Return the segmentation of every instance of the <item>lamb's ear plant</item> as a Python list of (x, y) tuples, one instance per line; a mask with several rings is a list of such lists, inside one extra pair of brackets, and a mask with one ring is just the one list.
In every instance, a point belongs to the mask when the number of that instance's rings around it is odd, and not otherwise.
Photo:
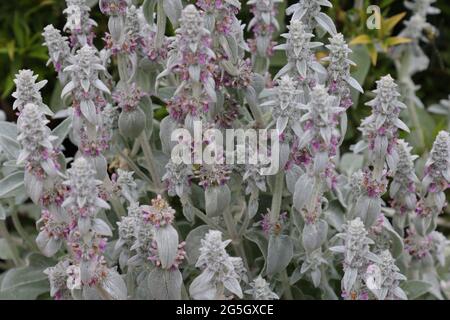
[[(414, 13), (400, 35), (412, 39), (391, 51), (399, 81), (387, 74), (369, 86), (373, 99), (366, 103), (369, 115), (360, 122), (358, 141), (346, 153), (347, 111), (353, 106), (352, 93), (365, 91), (352, 74), (352, 50), (325, 10), (333, 10), (329, 0), (300, 1), (285, 10), (290, 22), (280, 42), (274, 37), (281, 28), (276, 17), (282, 0), (253, 0), (246, 3), (235, 0), (197, 1), (184, 6), (181, 0), (145, 0), (141, 6), (129, 0), (99, 0), (99, 9), (108, 19), (106, 35), (96, 35), (97, 23), (89, 16), (93, 10), (84, 0), (67, 0), (66, 22), (62, 31), (50, 25), (43, 29), (43, 41), (62, 89), (61, 104), (68, 107), (55, 115), (39, 93), (46, 83), (30, 70), (22, 70), (15, 76), (14, 109), (18, 115), (17, 123), (0, 121), (0, 258), (9, 270), (0, 276), (0, 298), (109, 299), (378, 299), (447, 298), (444, 286), (449, 276), (447, 257), (449, 241), (438, 229), (446, 205), (446, 191), (450, 182), (450, 140), (448, 131), (440, 131), (431, 147), (418, 133), (416, 85), (412, 81), (413, 74), (428, 67), (428, 61), (420, 47), (425, 29), (435, 30), (426, 21), (426, 15), (440, 13), (427, 0), (404, 3)], [(236, 154), (221, 146), (217, 133), (225, 133), (229, 129), (248, 135), (227, 141), (246, 162), (234, 161)], [(247, 161), (253, 154), (268, 156), (279, 165), (267, 175), (266, 164)], [(420, 167), (410, 144), (419, 141), (429, 160)], [(255, 148), (250, 141), (250, 128), (271, 141)], [(236, 16), (244, 5), (249, 5), (252, 17), (247, 27)], [(270, 68), (276, 50), (286, 57), (287, 64), (276, 70)], [(429, 111), (449, 116), (448, 101), (444, 100)], [(24, 215), (37, 223), (35, 229), (23, 226)], [(52, 131), (49, 126), (52, 118), (64, 118)], [(212, 163), (199, 159), (199, 152), (214, 159)], [(4, 219), (11, 219), (13, 228)]]

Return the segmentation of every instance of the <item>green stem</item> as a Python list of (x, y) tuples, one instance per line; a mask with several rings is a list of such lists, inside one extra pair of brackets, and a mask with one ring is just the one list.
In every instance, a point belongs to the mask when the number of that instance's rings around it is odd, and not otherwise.
[(118, 198), (113, 192), (113, 186), (111, 181), (109, 177), (107, 177), (104, 181), (105, 184), (107, 188), (108, 188), (111, 195), (110, 200), (111, 205), (116, 216), (119, 221), (123, 215), (124, 217), (126, 214), (125, 209)]
[(119, 154), (128, 164), (137, 175), (142, 179), (148, 183), (151, 184), (152, 182), (147, 175), (143, 172), (139, 168), (133, 161), (133, 160), (118, 148), (116, 146), (116, 150)]
[(130, 77), (128, 70), (128, 60), (127, 56), (122, 53), (119, 53), (117, 56), (117, 63), (119, 75), (120, 79), (126, 82), (128, 82)]
[(5, 239), (9, 247), (10, 251), (12, 255), (12, 259), (15, 266), (19, 266), (23, 264), (22, 260), (21, 259), (17, 248), (8, 230), (7, 229), (6, 224), (4, 220), (0, 220), (0, 236)]
[(213, 228), (218, 230), (222, 232), (223, 234), (228, 235), (228, 232), (224, 229), (218, 225), (202, 212), (196, 208), (194, 207), (192, 207), (192, 209), (195, 215), (208, 225)]
[(163, 43), (166, 26), (166, 17), (163, 6), (163, 2), (166, 0), (158, 0), (157, 7), (157, 33), (155, 39), (155, 47), (160, 49)]
[(152, 181), (155, 187), (160, 190), (164, 190), (164, 188), (161, 182), (161, 180), (154, 165), (155, 162), (153, 154), (148, 140), (145, 131), (144, 131), (139, 138), (144, 155)]
[(281, 272), (281, 279), (283, 287), (283, 294), (286, 300), (293, 300), (293, 296), (289, 282), (289, 280), (286, 269)]
[(21, 223), (18, 215), (17, 209), (16, 211), (15, 208), (12, 208), (11, 213), (13, 224), (16, 230), (20, 236), (26, 243), (29, 248), (34, 251), (38, 251), (37, 245), (35, 243), (33, 239), (31, 239), (29, 235), (24, 228)]
[(134, 296), (134, 288), (135, 286), (133, 274), (133, 269), (129, 268), (127, 269), (126, 280), (128, 295), (129, 298), (130, 296), (131, 300)]
[(140, 147), (140, 145), (139, 140), (135, 140), (133, 144), (133, 146), (130, 153), (130, 157), (133, 158), (136, 156), (139, 151)]
[(262, 128), (264, 127), (264, 121), (262, 113), (258, 106), (252, 103), (249, 103), (249, 106), (252, 114), (255, 120), (256, 124), (257, 127)]
[(181, 289), (181, 296), (183, 300), (189, 300), (189, 295), (184, 283), (185, 282), (182, 282)]
[(282, 196), (284, 184), (284, 173), (285, 172), (282, 171), (278, 172), (275, 178), (275, 184), (273, 193), (271, 209), (270, 216), (270, 222), (273, 224), (277, 223), (279, 218), (280, 212), (281, 210)]
[(227, 229), (232, 241), (232, 244), (236, 252), (242, 259), (244, 263), (245, 268), (249, 273), (249, 266), (246, 254), (240, 237), (236, 229), (236, 225), (231, 214), (230, 208), (228, 206), (223, 212), (223, 216)]
[(268, 62), (268, 58), (257, 55), (255, 55), (254, 62), (255, 60), (254, 67), (254, 71), (259, 74), (263, 76), (267, 73), (269, 64)]

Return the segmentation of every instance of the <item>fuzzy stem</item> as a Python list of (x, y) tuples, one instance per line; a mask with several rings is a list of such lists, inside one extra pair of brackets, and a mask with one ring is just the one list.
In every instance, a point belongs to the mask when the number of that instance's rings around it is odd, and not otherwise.
[(281, 209), (282, 200), (282, 196), (284, 184), (284, 173), (285, 172), (282, 171), (278, 172), (275, 178), (275, 184), (273, 192), (272, 202), (270, 216), (270, 221), (272, 225), (278, 221)]
[(232, 242), (231, 242), (236, 252), (242, 259), (244, 263), (244, 265), (247, 271), (249, 271), (249, 267), (247, 257), (240, 237), (236, 229), (236, 225), (231, 214), (230, 208), (228, 206), (223, 212), (223, 217), (229, 234), (231, 238)]
[(166, 25), (166, 17), (163, 6), (163, 2), (166, 0), (158, 0), (157, 7), (157, 31), (155, 39), (155, 47), (157, 48), (161, 48), (163, 41), (165, 33)]
[(265, 76), (268, 70), (269, 62), (268, 64), (268, 59), (267, 57), (263, 57), (256, 54), (254, 57), (254, 71), (259, 74), (263, 76)]
[(189, 295), (184, 283), (185, 282), (182, 282), (181, 289), (181, 296), (183, 300), (189, 300)]
[(262, 113), (258, 106), (252, 103), (249, 103), (249, 106), (252, 114), (255, 120), (257, 128), (258, 127), (264, 127), (264, 121)]
[(164, 188), (161, 182), (161, 180), (154, 165), (155, 162), (151, 148), (151, 147), (147, 138), (145, 131), (144, 131), (139, 138), (140, 140), (141, 145), (147, 165), (152, 181), (155, 187), (160, 190), (164, 190)]
[(283, 294), (287, 300), (293, 300), (293, 295), (291, 291), (291, 287), (290, 287), (288, 275), (286, 270), (281, 271), (281, 275), (282, 279), (281, 279), (283, 287)]

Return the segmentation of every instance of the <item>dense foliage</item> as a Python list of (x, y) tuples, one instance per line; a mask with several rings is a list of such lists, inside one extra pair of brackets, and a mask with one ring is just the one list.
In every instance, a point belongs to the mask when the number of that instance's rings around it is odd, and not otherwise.
[[(448, 5), (432, 0), (380, 1), (380, 15), (367, 13), (368, 0), (344, 5), (339, 1), (221, 0), (106, 0), (91, 0), (41, 1), (34, 6), (28, 0), (6, 5), (13, 32), (0, 35), (2, 66), (2, 104), (5, 120), (0, 122), (0, 269), (0, 298), (109, 299), (380, 299), (448, 298), (450, 281), (446, 217), (440, 217), (447, 209), (446, 192), (450, 182), (450, 104), (446, 82), (438, 79), (450, 78), (448, 48), (437, 49), (449, 31), (435, 22), (449, 11)], [(197, 147), (206, 152), (217, 146), (217, 137), (205, 134), (197, 141), (170, 138), (176, 130), (195, 134), (198, 121), (203, 131), (224, 133), (228, 128), (277, 132), (270, 145), (254, 151), (244, 138), (244, 158), (269, 153), (279, 166), (274, 174), (265, 175), (264, 164), (245, 161), (237, 164), (220, 161), (230, 155), (223, 149), (213, 149), (213, 163), (195, 161)], [(195, 163), (177, 162), (173, 153), (180, 145)], [(52, 22), (44, 15), (31, 19), (47, 7), (56, 11)], [(373, 31), (366, 22), (370, 20), (381, 22)]]

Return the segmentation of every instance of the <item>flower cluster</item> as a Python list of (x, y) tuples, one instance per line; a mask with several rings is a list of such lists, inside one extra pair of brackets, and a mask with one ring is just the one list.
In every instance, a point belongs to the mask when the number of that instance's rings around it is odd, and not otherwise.
[(381, 259), (376, 255), (370, 251), (370, 245), (374, 243), (368, 236), (368, 232), (366, 230), (362, 221), (358, 218), (348, 222), (348, 224), (344, 227), (345, 232), (338, 234), (338, 237), (344, 241), (344, 245), (330, 248), (331, 251), (344, 254), (344, 276), (342, 280), (342, 288), (344, 297), (354, 299), (352, 298), (361, 299), (367, 294), (367, 287), (365, 286), (364, 279), (367, 269), (372, 262), (381, 263)]
[(376, 172), (374, 174), (377, 179), (381, 178), (385, 163), (387, 163), (390, 169), (395, 169), (398, 158), (397, 152), (395, 147), (397, 143), (398, 133), (398, 128), (409, 133), (409, 129), (403, 121), (399, 119), (399, 115), (402, 109), (406, 108), (405, 104), (398, 100), (400, 94), (397, 90), (397, 85), (391, 76), (389, 75), (381, 78), (377, 83), (377, 89), (373, 91), (377, 96), (373, 99), (365, 104), (372, 108), (372, 114), (363, 120), (360, 129), (367, 140), (370, 160)]
[(404, 219), (408, 213), (414, 211), (416, 207), (417, 198), (416, 197), (416, 186), (418, 182), (418, 179), (415, 173), (414, 161), (418, 157), (411, 155), (412, 146), (411, 148), (408, 143), (400, 139), (397, 145), (398, 162), (396, 166), (396, 169), (393, 174), (393, 179), (389, 187), (389, 194), (392, 200), (391, 205), (395, 209), (399, 219), (403, 221), (399, 226), (404, 227)]
[(99, 2), (99, 6), (102, 13), (109, 16), (122, 15), (126, 14), (126, 10), (129, 5), (130, 0), (100, 0)]
[(359, 84), (350, 74), (350, 67), (356, 64), (348, 58), (349, 55), (352, 51), (346, 43), (342, 34), (338, 33), (328, 40), (331, 43), (325, 46), (329, 51), (329, 55), (321, 60), (329, 63), (327, 68), (328, 76), (328, 83), (329, 93), (338, 96), (340, 99), (340, 106), (347, 109), (352, 105), (350, 87), (351, 87), (363, 93), (363, 90)]
[(182, 122), (188, 114), (198, 116), (208, 109), (210, 102), (216, 101), (215, 82), (213, 77), (215, 53), (211, 50), (211, 39), (210, 32), (205, 28), (204, 19), (200, 12), (193, 5), (189, 5), (183, 10), (180, 22), (180, 27), (176, 32), (176, 37), (169, 55), (167, 69), (159, 76), (175, 72), (183, 81), (181, 87), (177, 89), (177, 94), (169, 101), (168, 108), (170, 114), (175, 119)]
[[(46, 270), (53, 299), (251, 299), (264, 300), (297, 298), (306, 294), (312, 298), (379, 299), (444, 298), (447, 259), (450, 242), (440, 230), (450, 179), (450, 134), (441, 130), (431, 148), (419, 118), (428, 110), (450, 117), (447, 100), (427, 109), (419, 100), (413, 75), (428, 66), (430, 61), (420, 46), (438, 33), (426, 19), (440, 10), (433, 8), (434, 0), (410, 0), (404, 4), (412, 12), (399, 36), (391, 35), (386, 44), (393, 44), (384, 56), (397, 69), (395, 82), (390, 75), (380, 78), (368, 104), (372, 113), (361, 122), (358, 135), (355, 113), (350, 108), (364, 90), (356, 79), (366, 73), (360, 52), (353, 52), (324, 9), (332, 7), (328, 0), (300, 0), (285, 11), (291, 17), (283, 45), (275, 46), (280, 29), (278, 11), (283, 6), (281, 0), (197, 0), (187, 4), (181, 0), (99, 0), (98, 5), (108, 22), (103, 41), (93, 43), (95, 22), (90, 18), (91, 0), (66, 0), (66, 24), (61, 32), (49, 24), (42, 32), (48, 52), (62, 89), (60, 105), (71, 107), (53, 114), (39, 93), (46, 83), (30, 70), (21, 70), (15, 78), (14, 107), (18, 115), (17, 124), (0, 121), (0, 220), (11, 217), (12, 224), (0, 221), (9, 230), (15, 228), (23, 241), (7, 241), (6, 264), (21, 268), (23, 256), (33, 269), (53, 260), (57, 264)], [(29, 227), (20, 225), (36, 217), (35, 243), (28, 238)], [(276, 70), (281, 59), (270, 60), (277, 49), (283, 50), (287, 63)], [(45, 292), (20, 284), (27, 298)], [(238, 11), (247, 4), (251, 14), (250, 21), (239, 21), (249, 10)], [(26, 250), (37, 247), (45, 259)], [(415, 130), (408, 138), (406, 121)], [(329, 38), (325, 48), (316, 39)]]
[(155, 228), (159, 228), (164, 226), (167, 224), (172, 224), (174, 217), (175, 212), (159, 194), (156, 199), (152, 199), (151, 206), (142, 206), (143, 220), (151, 223)]
[(62, 75), (62, 71), (67, 65), (70, 54), (70, 49), (67, 37), (61, 35), (61, 32), (52, 25), (49, 25), (44, 28), (43, 36), (45, 40), (44, 44), (48, 49), (49, 54), (50, 58), (47, 64), (53, 63), (54, 68), (59, 75), (61, 80), (63, 81)]
[(13, 81), (16, 86), (16, 91), (12, 93), (12, 97), (16, 99), (15, 100), (13, 105), (13, 109), (21, 112), (25, 105), (30, 103), (35, 105), (43, 111), (46, 115), (52, 115), (51, 111), (43, 102), (42, 97), (40, 91), (46, 84), (47, 80), (36, 82), (38, 75), (34, 75), (33, 71), (29, 70), (20, 70)]
[(252, 299), (257, 300), (277, 300), (279, 299), (278, 295), (271, 290), (270, 285), (266, 280), (259, 275), (255, 280), (250, 283), (251, 289), (245, 291), (245, 293), (251, 295)]
[(63, 30), (70, 33), (70, 46), (73, 48), (82, 47), (86, 45), (92, 45), (94, 36), (93, 28), (97, 26), (97, 23), (89, 17), (90, 9), (85, 0), (66, 0), (67, 8), (62, 11), (67, 17), (67, 21), (64, 26)]
[(189, 289), (191, 296), (195, 299), (206, 299), (210, 300), (217, 299), (224, 299), (228, 293), (227, 292), (242, 298), (243, 294), (240, 284), (241, 279), (239, 275), (236, 271), (236, 266), (242, 263), (241, 258), (230, 257), (225, 249), (231, 240), (222, 241), (222, 232), (215, 230), (210, 230), (201, 241), (200, 254), (196, 263), (196, 267), (201, 268), (202, 272), (198, 277), (193, 280)]
[(336, 28), (331, 18), (321, 11), (321, 6), (332, 7), (332, 5), (329, 1), (325, 0), (316, 0), (306, 1), (300, 0), (299, 3), (292, 5), (286, 9), (286, 15), (292, 15), (292, 20), (302, 20), (306, 24), (307, 28), (311, 31), (317, 26), (319, 26), (332, 35), (336, 33)]
[(215, 17), (211, 20), (216, 22), (211, 27), (216, 32), (225, 35), (230, 35), (232, 31), (232, 26), (235, 22), (236, 17), (235, 16), (241, 8), (240, 2), (236, 0), (197, 0), (196, 5), (201, 9), (208, 15)]
[(75, 110), (77, 115), (83, 115), (86, 120), (92, 124), (96, 124), (100, 123), (98, 116), (101, 106), (105, 105), (102, 93), (110, 94), (110, 91), (104, 83), (99, 78), (99, 73), (107, 70), (103, 66), (95, 48), (90, 46), (84, 46), (78, 50), (76, 55), (70, 57), (69, 61), (70, 65), (63, 70), (69, 74), (71, 79), (64, 88), (62, 94), (63, 98), (71, 93)]
[(275, 31), (279, 30), (279, 26), (275, 16), (277, 15), (276, 5), (282, 1), (280, 0), (251, 0), (246, 3), (251, 6), (251, 11), (254, 17), (253, 17), (249, 24), (248, 29), (254, 33), (255, 38), (248, 41), (251, 51), (258, 54), (258, 56), (265, 57), (269, 57), (273, 55), (273, 48), (276, 43), (272, 40), (272, 36)]
[[(366, 283), (371, 291), (372, 291), (378, 300), (395, 300), (399, 299), (403, 300), (407, 300), (407, 296), (405, 292), (400, 287), (400, 281), (403, 281), (407, 279), (404, 275), (400, 273), (400, 269), (395, 265), (395, 261), (389, 251), (385, 250), (379, 254), (380, 263), (372, 265), (377, 267), (376, 272), (379, 272), (379, 275), (374, 275), (374, 277), (379, 276), (379, 279), (375, 279), (372, 283), (368, 282), (371, 280), (366, 280)], [(369, 266), (370, 271), (371, 266)]]
[(286, 50), (286, 54), (288, 59), (288, 64), (279, 71), (275, 78), (279, 77), (289, 72), (293, 76), (296, 81), (299, 81), (307, 87), (314, 85), (318, 79), (318, 75), (326, 75), (327, 71), (316, 59), (312, 51), (312, 49), (322, 46), (322, 43), (318, 42), (312, 42), (311, 40), (314, 36), (314, 34), (310, 33), (304, 23), (299, 18), (291, 21), (290, 25), (288, 27), (289, 33), (281, 35), (287, 39), (286, 44), (279, 45), (274, 49)]
[(84, 235), (90, 232), (94, 225), (96, 215), (100, 209), (109, 209), (110, 207), (105, 200), (100, 197), (98, 186), (102, 184), (102, 182), (95, 179), (95, 171), (89, 161), (82, 157), (78, 157), (73, 163), (71, 168), (67, 170), (69, 178), (65, 183), (70, 189), (68, 197), (67, 197), (62, 205), (68, 209), (73, 219), (77, 224), (81, 235)]
[(267, 97), (269, 100), (261, 104), (261, 107), (270, 107), (272, 110), (272, 117), (275, 122), (277, 130), (281, 136), (282, 133), (285, 141), (291, 137), (292, 133), (285, 132), (285, 128), (291, 128), (294, 134), (299, 134), (301, 129), (299, 123), (301, 114), (299, 90), (297, 88), (298, 82), (288, 75), (285, 75), (277, 80), (277, 84), (274, 88), (268, 89), (260, 95), (263, 97)]
[(57, 173), (60, 166), (57, 160), (57, 152), (51, 142), (58, 138), (52, 135), (50, 129), (46, 126), (49, 122), (36, 104), (28, 103), (23, 108), (18, 119), (17, 124), (19, 134), (17, 139), (23, 147), (16, 161), (20, 164), (25, 163), (27, 170), (42, 178), (42, 174), (47, 174), (54, 177)]

